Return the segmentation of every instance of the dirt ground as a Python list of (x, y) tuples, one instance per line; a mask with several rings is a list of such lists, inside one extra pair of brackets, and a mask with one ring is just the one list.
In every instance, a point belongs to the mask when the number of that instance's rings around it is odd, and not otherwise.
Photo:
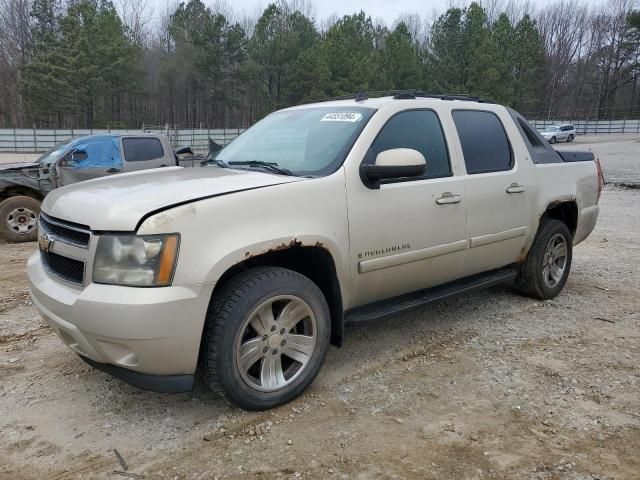
[[(265, 413), (239, 411), (198, 385), (192, 394), (164, 395), (139, 390), (91, 368), (69, 351), (41, 321), (29, 298), (23, 264), (35, 245), (0, 245), (0, 439), (0, 479), (123, 479), (112, 472), (122, 468), (113, 450), (117, 449), (132, 472), (147, 479), (269, 479), (273, 478), (412, 479), (636, 480), (640, 478), (640, 260), (640, 190), (611, 185), (602, 193), (600, 222), (591, 236), (575, 249), (571, 275), (563, 293), (554, 300), (541, 302), (518, 296), (502, 287), (433, 305), (366, 326), (348, 328), (344, 347), (330, 350), (327, 362), (313, 386), (298, 401)], [(608, 178), (620, 174), (620, 183), (631, 183), (640, 172), (640, 142), (629, 137), (623, 141), (589, 143), (598, 151)]]

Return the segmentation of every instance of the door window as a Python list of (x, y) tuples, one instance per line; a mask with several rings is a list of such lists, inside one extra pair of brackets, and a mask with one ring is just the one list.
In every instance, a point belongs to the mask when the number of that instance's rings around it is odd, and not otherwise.
[[(95, 168), (113, 168), (120, 169), (122, 165), (118, 143), (118, 138), (110, 136), (89, 136), (75, 140), (69, 144), (68, 152), (65, 158), (67, 161), (65, 166), (76, 169)], [(71, 158), (73, 153), (76, 153), (75, 158)]]
[(155, 138), (124, 138), (122, 141), (125, 158), (127, 162), (146, 161), (158, 159), (162, 158), (164, 155), (163, 147), (159, 139)]
[(510, 170), (513, 166), (513, 154), (506, 133), (500, 120), (493, 112), (474, 110), (457, 110), (452, 112), (453, 119), (461, 142), (466, 168), (468, 174), (475, 174)]
[(416, 150), (423, 154), (427, 163), (425, 175), (418, 177), (412, 177), (402, 180), (412, 180), (424, 178), (438, 178), (452, 175), (447, 148), (442, 127), (438, 117), (434, 111), (428, 110), (412, 110), (399, 113), (392, 117), (384, 126), (369, 149), (365, 160), (365, 164), (373, 164), (378, 154), (384, 151), (397, 148), (407, 148)]

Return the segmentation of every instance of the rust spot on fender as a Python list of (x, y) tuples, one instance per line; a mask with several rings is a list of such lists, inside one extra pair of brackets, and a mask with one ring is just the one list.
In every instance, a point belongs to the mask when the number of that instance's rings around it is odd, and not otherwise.
[[(295, 238), (288, 242), (283, 242), (279, 245), (263, 250), (259, 252), (246, 252), (244, 255), (244, 260), (248, 260), (251, 258), (266, 254), (266, 253), (277, 252), (281, 250), (286, 250), (290, 248), (303, 247), (304, 245), (301, 241)], [(315, 246), (322, 246), (322, 243), (316, 242)]]
[(244, 256), (244, 259), (239, 261), (249, 260), (254, 257), (273, 252), (285, 250), (292, 248), (308, 246), (323, 247), (323, 242), (316, 241), (313, 245), (306, 245), (301, 241), (295, 238), (288, 242), (284, 242), (280, 244), (258, 252), (247, 251)]
[(526, 259), (528, 254), (528, 250), (525, 245), (524, 247), (522, 247), (520, 254), (517, 258), (516, 261), (516, 263), (523, 263)]
[(263, 253), (267, 253), (271, 251), (275, 251), (284, 250), (290, 248), (303, 246), (302, 242), (300, 241), (296, 238), (292, 239), (288, 244), (283, 242), (283, 243), (277, 246), (267, 250), (267, 251)]

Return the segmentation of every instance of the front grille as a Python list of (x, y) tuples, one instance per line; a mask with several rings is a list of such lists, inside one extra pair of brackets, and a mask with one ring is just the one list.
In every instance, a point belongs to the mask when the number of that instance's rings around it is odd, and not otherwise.
[(82, 285), (84, 280), (84, 262), (59, 255), (55, 253), (41, 250), (40, 253), (43, 265), (48, 272), (66, 281), (77, 284)]
[(86, 248), (89, 244), (91, 234), (88, 226), (74, 224), (53, 218), (41, 213), (39, 221), (40, 223), (40, 232), (49, 234), (62, 242)]

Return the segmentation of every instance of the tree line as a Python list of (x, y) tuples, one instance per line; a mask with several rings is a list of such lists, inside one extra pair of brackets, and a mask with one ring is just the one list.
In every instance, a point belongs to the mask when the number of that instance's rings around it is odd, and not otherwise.
[(37, 126), (43, 128), (136, 128), (143, 124), (212, 128), (247, 126), (277, 108), (362, 91), (418, 89), (433, 93), (465, 93), (488, 98), (514, 107), (531, 118), (638, 118), (640, 114), (638, 79), (640, 72), (640, 12), (634, 8), (634, 0), (613, 0), (597, 7), (571, 0), (559, 0), (539, 10), (527, 0), (484, 0), (431, 15), (401, 14), (391, 27), (361, 11), (340, 18), (316, 19), (309, 0), (278, 0), (254, 15), (237, 12), (224, 3), (208, 5), (199, 0), (188, 0), (151, 17), (145, 2), (131, 0), (41, 0), (0, 0), (0, 127)]

